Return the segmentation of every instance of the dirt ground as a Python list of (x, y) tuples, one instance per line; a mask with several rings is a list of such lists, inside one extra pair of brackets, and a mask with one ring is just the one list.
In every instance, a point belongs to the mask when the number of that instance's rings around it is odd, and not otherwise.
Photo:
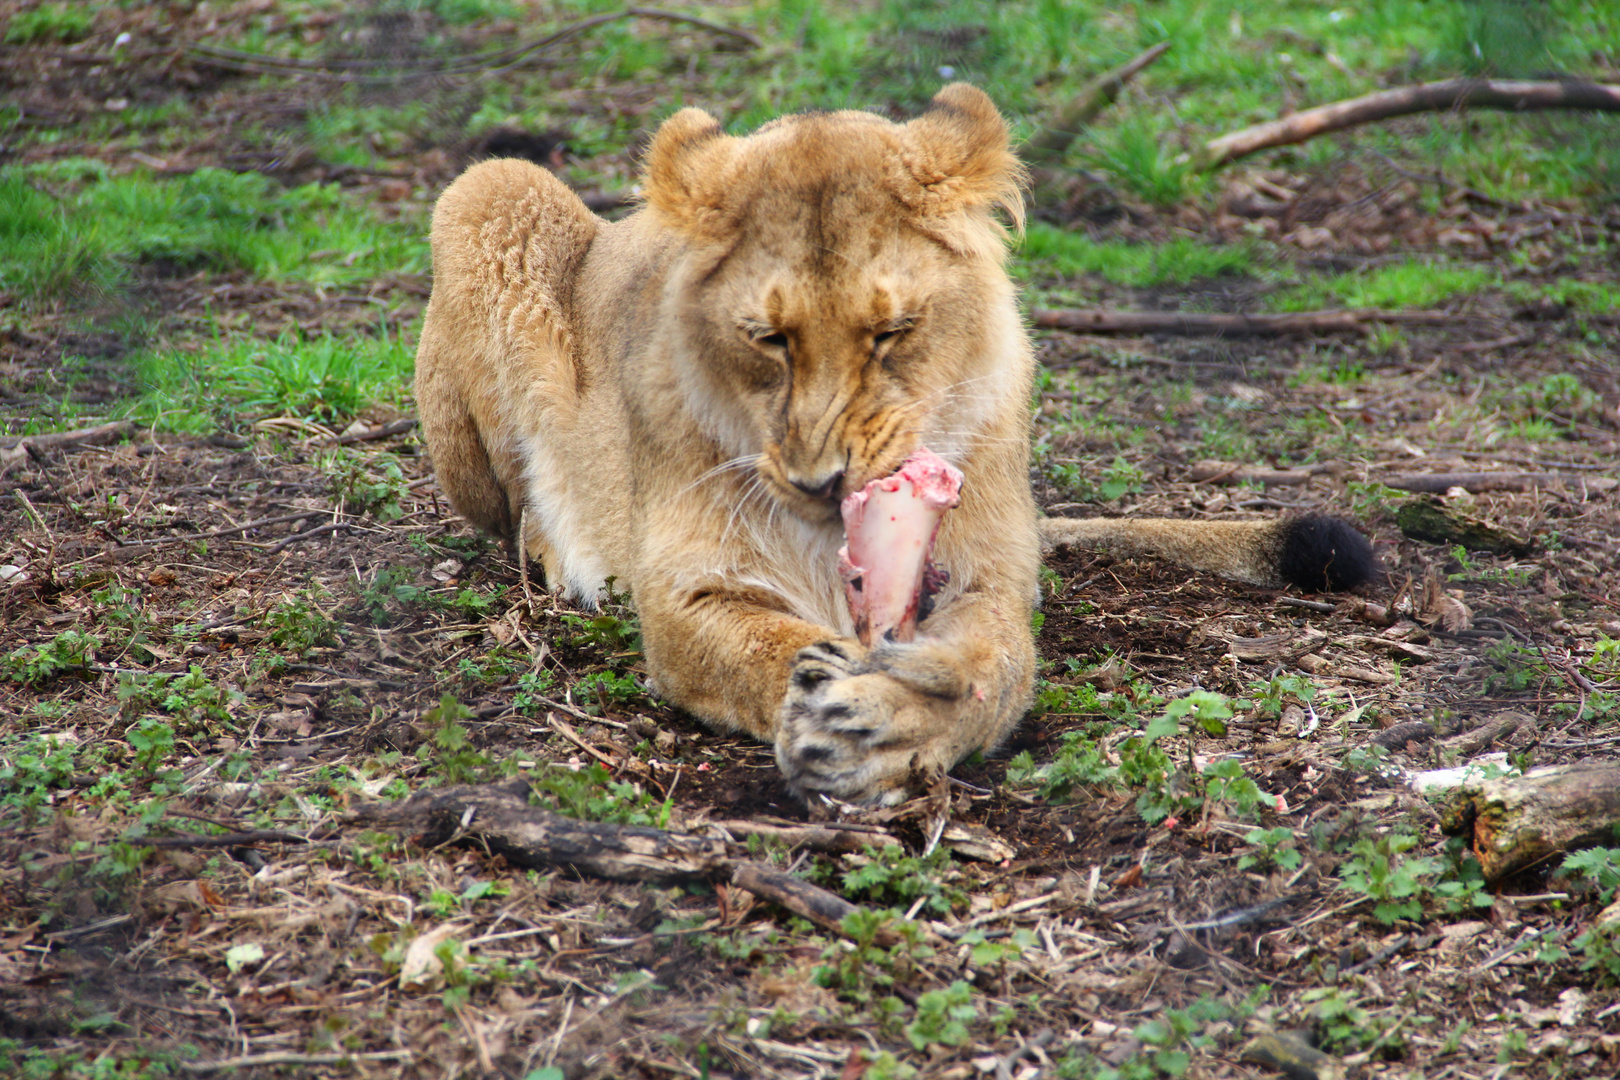
[[(236, 1061), (237, 1075), (524, 1076), (550, 1066), (574, 1076), (861, 1077), (864, 1058), (906, 1046), (812, 978), (831, 939), (726, 883), (657, 886), (611, 882), (565, 870), (525, 872), (485, 850), (363, 831), (348, 815), (364, 802), (442, 776), (429, 713), (448, 692), (470, 709), (471, 750), (516, 763), (598, 762), (673, 803), (670, 830), (721, 836), (724, 821), (805, 822), (765, 747), (716, 735), (671, 709), (634, 693), (601, 710), (570, 694), (584, 676), (616, 669), (611, 635), (544, 592), (527, 603), (517, 567), (450, 514), (412, 432), (353, 442), (334, 460), (332, 433), (291, 417), (264, 417), (249, 430), (196, 439), (139, 431), (118, 445), (49, 446), (5, 459), (0, 504), (0, 655), (77, 630), (124, 642), (42, 688), (0, 682), (0, 729), (106, 746), (108, 771), (138, 760), (119, 672), (200, 672), (235, 695), (225, 720), (176, 721), (182, 773), (150, 831), (96, 792), (97, 774), (72, 775), (36, 817), (7, 816), (0, 831), (0, 1037), (83, 1060), (194, 1050), (201, 1062)], [(1008, 759), (1027, 750), (1039, 764), (1099, 716), (1050, 710), (1027, 719), (1001, 753), (958, 769), (952, 816), (1008, 845), (991, 862), (957, 858), (950, 877), (966, 901), (936, 923), (946, 933), (887, 990), (906, 1001), (963, 979), (980, 993), (972, 1039), (909, 1058), (927, 1077), (1045, 1076), (1079, 1050), (1119, 1065), (1143, 1049), (1138, 1026), (1208, 995), (1234, 1001), (1271, 988), (1251, 1016), (1215, 1020), (1187, 1076), (1273, 1075), (1238, 1058), (1257, 1031), (1311, 1026), (1310, 1004), (1337, 993), (1380, 1038), (1341, 1055), (1356, 1076), (1602, 1076), (1620, 1071), (1620, 994), (1576, 957), (1538, 954), (1537, 942), (1571, 942), (1598, 910), (1592, 894), (1539, 866), (1495, 885), (1490, 906), (1385, 925), (1337, 876), (1331, 837), (1399, 823), (1440, 851), (1439, 814), (1398, 775), (1457, 763), (1454, 739), (1522, 713), (1493, 749), (1539, 766), (1616, 758), (1620, 717), (1581, 712), (1616, 683), (1580, 674), (1597, 641), (1620, 636), (1620, 325), (1551, 304), (1517, 304), (1500, 291), (1446, 303), (1452, 321), (1386, 335), (1227, 340), (1042, 334), (1044, 452), (1096, 475), (1121, 461), (1140, 477), (1119, 500), (1084, 504), (1039, 470), (1036, 490), (1051, 512), (1229, 518), (1324, 509), (1349, 516), (1373, 538), (1383, 573), (1354, 597), (1290, 597), (1140, 560), (1075, 550), (1053, 558), (1039, 639), (1052, 683), (1170, 699), (1194, 687), (1242, 697), (1271, 677), (1308, 679), (1317, 696), (1290, 709), (1240, 711), (1225, 737), (1182, 740), (1185, 755), (1238, 758), (1277, 807), (1263, 822), (1327, 838), (1295, 871), (1238, 869), (1249, 824), (1222, 815), (1148, 826), (1126, 792), (1090, 790), (1050, 803), (1005, 780)], [(1620, 215), (1450, 197), (1432, 211), (1419, 182), (1363, 160), (1330, 176), (1253, 172), (1309, 208), (1263, 224), (1306, 265), (1347, 266), (1441, 245), (1531, 284), (1558, 267), (1612, 282)], [(47, 54), (6, 57), (7, 92), (27, 116), (61, 117), (185, 85), (204, 118), (185, 144), (160, 148), (168, 168), (260, 168), (291, 180), (332, 179), (392, 203), (423, 206), (478, 148), (470, 139), (406, 148), (388, 176), (344, 171), (245, 133), (288, 133), (295, 97), (160, 48), (147, 62), (102, 69)], [(92, 410), (129, 393), (118, 342), (65, 313), (12, 322), (0, 344), (0, 407), (12, 432), (64, 384), (63, 354), (88, 358), (69, 391)], [(146, 277), (132, 303), (159, 306), (177, 323), (207, 313), (261, 327), (352, 328), (375, 308), (203, 274)], [(1395, 521), (1401, 477), (1458, 473), (1535, 474), (1518, 489), (1450, 493), (1448, 503), (1526, 541), (1519, 554), (1459, 553), (1406, 535)], [(1271, 286), (1237, 278), (1148, 291), (1072, 282), (1111, 307), (1239, 311)], [(1107, 236), (1236, 235), (1242, 181), (1219, 208), (1174, 216), (1127, 205), (1102, 228)], [(399, 954), (437, 919), (501, 977), (405, 979)], [(382, 453), (399, 463), (397, 516), (368, 511), (341, 470), (377, 473)], [(997, 935), (1028, 929), (1034, 942), (1018, 959), (985, 962), (954, 938), (969, 921)], [(430, 282), (403, 275), (374, 287), (395, 325), (419, 314)], [(296, 654), (277, 638), (289, 613), (336, 629)], [(1233, 483), (1232, 469), (1332, 466), (1276, 483)], [(101, 860), (169, 838), (122, 877), (91, 873)], [(438, 911), (430, 897), (498, 881), (505, 893)], [(924, 819), (911, 812), (875, 823), (917, 849)], [(281, 834), (213, 845), (183, 825)], [(548, 700), (521, 704), (522, 674), (552, 673)], [(99, 151), (58, 141), (13, 160)], [(840, 866), (832, 855), (789, 852), (804, 871)], [(355, 428), (368, 436), (401, 417), (378, 410)], [(1084, 224), (1083, 201), (1040, 209)], [(624, 175), (629, 154), (600, 163), (603, 175)]]

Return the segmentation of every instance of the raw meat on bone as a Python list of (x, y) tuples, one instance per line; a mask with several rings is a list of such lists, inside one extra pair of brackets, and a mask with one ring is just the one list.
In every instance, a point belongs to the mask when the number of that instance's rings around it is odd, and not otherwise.
[(892, 474), (872, 481), (841, 501), (846, 543), (839, 551), (839, 567), (859, 640), (867, 646), (887, 635), (893, 641), (913, 640), (926, 583), (936, 590), (949, 576), (931, 563), (929, 558), (944, 512), (958, 505), (963, 474), (929, 449), (918, 449)]

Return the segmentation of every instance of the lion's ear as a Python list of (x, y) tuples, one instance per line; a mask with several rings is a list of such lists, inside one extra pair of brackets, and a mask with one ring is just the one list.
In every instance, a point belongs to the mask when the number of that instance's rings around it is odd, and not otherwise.
[(970, 208), (1001, 207), (1021, 230), (1024, 217), (1022, 189), (1026, 173), (1010, 148), (1007, 125), (986, 93), (966, 83), (953, 83), (940, 90), (924, 112), (906, 125), (911, 146), (904, 165), (923, 191), (916, 208), (929, 215), (944, 214)]
[(703, 110), (689, 107), (679, 110), (660, 125), (648, 150), (643, 171), (643, 194), (649, 206), (674, 227), (699, 235), (715, 231), (727, 190), (723, 175), (735, 149), (735, 140), (725, 135), (718, 121)]

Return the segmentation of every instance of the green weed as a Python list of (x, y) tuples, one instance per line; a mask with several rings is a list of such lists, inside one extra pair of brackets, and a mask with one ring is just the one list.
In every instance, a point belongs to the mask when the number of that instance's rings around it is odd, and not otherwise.
[(531, 777), (536, 796), (541, 804), (565, 816), (585, 821), (599, 821), (620, 824), (665, 827), (674, 804), (653, 797), (636, 784), (614, 780), (602, 764), (593, 763), (579, 770), (557, 767)]
[(973, 989), (968, 983), (958, 980), (943, 989), (926, 991), (917, 998), (915, 1019), (904, 1028), (906, 1036), (916, 1050), (923, 1051), (932, 1045), (959, 1046), (970, 1040), (969, 1025), (979, 1017), (978, 1008), (973, 1002)]
[[(909, 979), (919, 963), (933, 957), (935, 951), (924, 942), (922, 929), (917, 923), (899, 917), (898, 913), (861, 907), (847, 915), (841, 925), (845, 940), (831, 942), (822, 954), (823, 963), (814, 970), (813, 979), (818, 985), (838, 991), (840, 996), (860, 1003), (872, 1002), (875, 990)], [(891, 1015), (903, 1005), (898, 998), (888, 998), (877, 1003), (883, 1011)], [(894, 938), (895, 944), (885, 947), (878, 940)]]
[(1294, 836), (1293, 831), (1284, 825), (1269, 829), (1253, 828), (1245, 835), (1245, 843), (1258, 850), (1245, 853), (1238, 859), (1237, 866), (1238, 870), (1272, 867), (1287, 871), (1295, 870), (1302, 864), (1303, 857), (1300, 851), (1293, 846)]
[(7, 25), (3, 40), (7, 45), (25, 45), (47, 41), (66, 43), (77, 41), (88, 35), (94, 22), (94, 13), (81, 7), (60, 3), (47, 3), (29, 10), (20, 11), (13, 15)]
[(966, 897), (962, 891), (947, 884), (945, 878), (951, 862), (950, 851), (940, 847), (927, 857), (907, 855), (901, 847), (891, 845), (880, 849), (864, 848), (862, 864), (842, 875), (842, 884), (847, 896), (880, 906), (906, 908), (920, 900), (924, 908), (943, 916), (966, 903)]
[[(144, 351), (131, 358), (141, 395), (122, 409), (130, 417), (174, 431), (207, 431), (235, 426), (238, 416), (289, 416), (341, 427), (371, 403), (399, 401), (413, 366), (412, 345), (399, 334), (333, 336), (288, 330), (272, 340), (220, 335), (210, 343), (173, 350)], [(344, 470), (358, 470), (361, 482), (376, 485), (380, 479), (351, 455), (334, 455), (340, 485)], [(375, 496), (360, 500), (368, 505), (387, 502)]]
[(423, 714), (422, 720), (430, 735), (418, 750), (418, 757), (430, 763), (444, 783), (453, 784), (478, 782), (489, 778), (494, 766), (491, 758), (473, 748), (470, 734), (461, 721), (472, 718), (473, 713), (450, 694), (444, 694), (438, 706)]
[(431, 604), (432, 595), (429, 589), (414, 583), (415, 571), (405, 567), (385, 567), (376, 571), (370, 581), (359, 586), (358, 600), (364, 614), (373, 625), (386, 626), (394, 622), (396, 610)]
[(54, 792), (70, 787), (75, 775), (80, 769), (94, 766), (96, 755), (82, 751), (79, 747), (54, 737), (32, 735), (0, 747), (0, 804), (20, 814), (24, 824), (31, 824), (38, 818), (40, 810), (52, 801)]
[(370, 516), (384, 522), (396, 520), (405, 514), (402, 503), (408, 491), (409, 481), (405, 476), (396, 457), (391, 454), (365, 454), (339, 451), (319, 463), (322, 472), (326, 474), (332, 486), (332, 495), (347, 513)]
[(512, 704), (513, 709), (527, 715), (535, 715), (546, 706), (544, 699), (550, 696), (556, 681), (555, 676), (550, 670), (543, 669), (521, 674), (518, 679), (518, 691), (513, 695)]
[(230, 721), (230, 706), (244, 702), (246, 696), (237, 691), (215, 685), (198, 666), (192, 665), (186, 674), (118, 672), (116, 694), (121, 710), (126, 717), (133, 717), (146, 710), (156, 709), (184, 721), (188, 726), (202, 724), (208, 721)]
[(0, 671), (9, 681), (28, 687), (38, 687), (63, 676), (86, 674), (94, 662), (95, 651), (103, 645), (100, 638), (69, 629), (57, 635), (51, 641), (35, 646), (21, 646), (0, 658)]
[(320, 608), (313, 595), (307, 589), (294, 597), (281, 602), (264, 614), (262, 622), (269, 630), (266, 641), (302, 656), (314, 648), (337, 645), (341, 626)]

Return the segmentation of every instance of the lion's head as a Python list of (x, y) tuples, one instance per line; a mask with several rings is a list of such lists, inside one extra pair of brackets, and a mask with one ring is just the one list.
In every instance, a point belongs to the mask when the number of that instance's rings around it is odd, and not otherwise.
[(662, 312), (677, 383), (689, 409), (730, 457), (755, 456), (756, 468), (777, 501), (808, 521), (835, 521), (839, 499), (871, 479), (890, 473), (920, 444), (960, 459), (1000, 401), (1025, 394), (1026, 344), (1003, 265), (1006, 229), (994, 217), (998, 208), (1021, 227), (1023, 172), (1008, 146), (1007, 127), (986, 94), (964, 83), (944, 87), (921, 116), (903, 125), (863, 112), (806, 113), (776, 120), (747, 137), (727, 136), (712, 116), (685, 108), (663, 124), (650, 147), (644, 175), (645, 200), (658, 221), (678, 237), (681, 262), (669, 277)]

